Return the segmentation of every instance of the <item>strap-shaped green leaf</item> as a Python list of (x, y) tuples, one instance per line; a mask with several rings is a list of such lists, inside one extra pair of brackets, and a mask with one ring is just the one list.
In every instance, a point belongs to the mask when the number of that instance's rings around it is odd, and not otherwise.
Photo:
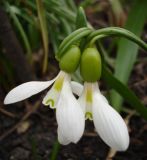
[(87, 31), (87, 27), (82, 27), (84, 28), (81, 28), (77, 30), (76, 30), (73, 32), (63, 40), (59, 47), (59, 50), (61, 50), (69, 40), (76, 36), (80, 33), (85, 31), (86, 29)]
[[(118, 47), (116, 60), (115, 67), (114, 75), (122, 82), (125, 84), (127, 84), (129, 78), (135, 62), (137, 58), (138, 50), (139, 50), (138, 46), (130, 41), (126, 40), (128, 39), (121, 38), (119, 42), (118, 43)], [(147, 19), (147, 0), (134, 0), (134, 5), (131, 9), (128, 16), (127, 21), (125, 25), (125, 28), (136, 34), (139, 38), (142, 32), (143, 34), (143, 28)], [(117, 110), (121, 110), (121, 106), (123, 101), (121, 97), (114, 91), (112, 91), (111, 94), (111, 101)]]
[(14, 23), (16, 26), (19, 32), (23, 42), (26, 50), (27, 52), (28, 59), (31, 63), (32, 59), (32, 52), (30, 44), (27, 36), (25, 31), (24, 30), (24, 29), (18, 18), (15, 13), (14, 13), (12, 8), (8, 2), (6, 1), (4, 1), (4, 4), (7, 9), (7, 10), (10, 14), (10, 15), (12, 18), (14, 22)]
[(130, 105), (139, 113), (140, 113), (140, 115), (146, 119), (147, 119), (147, 109), (141, 102), (137, 97), (127, 86), (122, 83), (116, 78), (114, 77), (110, 71), (109, 72), (105, 65), (103, 65), (102, 72), (102, 77), (109, 87), (110, 87), (116, 90)]
[(109, 28), (105, 28), (97, 30), (93, 32), (88, 36), (87, 41), (88, 42), (92, 40), (97, 36), (102, 35), (109, 36), (113, 36), (124, 37), (136, 43), (144, 49), (147, 50), (147, 44), (138, 37), (133, 33), (125, 29), (117, 27), (107, 27)]

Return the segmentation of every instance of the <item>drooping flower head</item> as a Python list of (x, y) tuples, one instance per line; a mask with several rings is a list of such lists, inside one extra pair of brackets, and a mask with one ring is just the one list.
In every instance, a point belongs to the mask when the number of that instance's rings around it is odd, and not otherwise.
[[(8, 93), (4, 101), (5, 105), (6, 104), (14, 103), (23, 100), (32, 96), (44, 90), (53, 84), (53, 85), (44, 98), (42, 103), (47, 106), (53, 109), (56, 109), (56, 117), (58, 125), (58, 130), (57, 128), (58, 135), (58, 139), (61, 144), (66, 145), (72, 142), (77, 143), (80, 139), (84, 131), (85, 123), (85, 118), (88, 119), (93, 120), (96, 130), (105, 143), (114, 149), (122, 151), (122, 150), (126, 150), (129, 144), (129, 139), (127, 127), (125, 123), (121, 117), (109, 104), (107, 100), (100, 92), (97, 82), (100, 78), (101, 74), (101, 58), (96, 48), (86, 48), (81, 57), (80, 48), (76, 46), (71, 46), (65, 54), (61, 58), (59, 64), (61, 70), (57, 76), (53, 80), (45, 82), (38, 82), (34, 81), (25, 83), (15, 88)], [(84, 88), (76, 82), (71, 82), (71, 74), (76, 71), (76, 70), (79, 65), (80, 62), (80, 69), (84, 82)], [(80, 96), (78, 100), (74, 97), (73, 93), (74, 93)]]
[[(39, 82), (35, 81), (29, 82), (22, 84), (15, 88), (10, 91), (5, 98), (4, 103), (5, 104), (9, 104), (24, 100), (44, 90), (53, 84), (53, 85), (44, 98), (42, 103), (47, 106), (49, 106), (53, 109), (56, 108), (56, 115), (58, 126), (58, 139), (60, 143), (64, 145), (68, 144), (72, 142), (77, 143), (83, 134), (85, 124), (84, 115), (79, 103), (78, 102), (72, 93), (72, 87), (74, 92), (78, 91), (77, 90), (77, 86), (79, 86), (75, 81), (74, 86), (71, 86), (71, 75), (77, 68), (79, 64), (81, 54), (78, 46), (71, 46), (65, 55), (64, 55), (60, 61), (60, 66), (61, 70), (57, 76), (52, 80), (45, 82)], [(68, 59), (68, 64), (67, 62)]]
[(85, 115), (85, 118), (88, 119), (93, 120), (96, 130), (99, 135), (107, 145), (116, 150), (123, 151), (127, 149), (129, 144), (129, 137), (127, 127), (124, 121), (121, 117), (109, 104), (107, 100), (101, 93), (98, 86), (97, 80), (99, 80), (101, 73), (101, 59), (99, 53), (96, 48), (87, 48), (83, 53), (81, 59), (80, 70), (81, 68), (81, 74), (85, 82), (84, 83), (84, 88), (82, 93), (79, 99), (79, 102)]

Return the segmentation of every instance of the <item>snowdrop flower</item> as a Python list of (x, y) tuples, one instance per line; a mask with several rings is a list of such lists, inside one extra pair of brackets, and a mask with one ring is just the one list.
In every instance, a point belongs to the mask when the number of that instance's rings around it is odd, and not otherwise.
[(66, 72), (62, 71), (60, 71), (58, 75), (53, 79), (49, 81), (33, 81), (24, 83), (16, 87), (9, 92), (6, 96), (4, 100), (4, 104), (10, 104), (18, 102), (26, 99), (44, 90), (50, 86), (54, 83), (54, 84), (51, 89), (47, 92), (47, 94), (44, 98), (42, 103), (47, 106), (50, 106), (50, 108), (56, 108), (56, 105), (59, 99), (62, 89), (63, 83), (67, 83), (70, 82), (69, 77), (70, 77)]
[[(98, 85), (96, 81), (98, 80), (100, 76), (101, 66), (100, 56), (96, 48), (87, 48), (82, 55), (81, 60), (81, 74), (83, 78), (85, 81), (83, 91), (80, 97), (79, 98), (79, 102), (84, 113), (87, 120), (88, 119), (93, 120), (94, 124), (95, 127), (98, 134), (106, 144), (110, 146), (112, 148), (119, 151), (123, 151), (127, 149), (129, 144), (129, 137), (127, 127), (124, 121), (121, 117), (109, 104), (107, 100), (100, 92)], [(87, 63), (89, 60), (93, 63), (88, 63), (88, 67), (84, 65), (86, 61)]]
[(83, 92), (79, 99), (79, 102), (81, 106), (83, 111), (85, 114), (85, 118), (88, 119), (93, 120), (94, 124), (95, 127), (97, 132), (104, 142), (112, 148), (119, 151), (123, 151), (127, 149), (129, 144), (129, 139), (127, 127), (125, 123), (121, 117), (109, 104), (106, 98), (101, 94), (99, 89), (97, 83), (91, 83), (85, 82)]
[[(71, 91), (70, 85), (68, 83), (64, 83), (66, 84), (63, 87), (63, 91), (60, 97), (60, 99), (57, 105), (56, 115), (58, 124), (58, 139), (61, 144), (69, 144), (70, 142), (77, 143), (83, 134), (85, 125), (85, 121), (84, 114), (80, 106), (80, 105), (73, 95)], [(76, 82), (74, 82), (74, 84), (75, 86)], [(76, 89), (73, 85), (72, 87), (74, 87), (76, 91)]]
[[(24, 100), (25, 99), (30, 97), (44, 90), (53, 84), (52, 88), (48, 91), (47, 95), (45, 96), (43, 100), (43, 104), (48, 106), (48, 105), (52, 108), (56, 108), (56, 117), (58, 125), (58, 139), (60, 143), (64, 145), (68, 144), (72, 142), (77, 143), (83, 134), (84, 131), (85, 121), (84, 115), (82, 110), (78, 102), (72, 93), (72, 88), (74, 92), (78, 91), (77, 90), (77, 85), (76, 81), (71, 89), (71, 75), (69, 72), (73, 72), (77, 67), (79, 62), (78, 62), (80, 58), (80, 53), (78, 47), (74, 47), (76, 46), (70, 48), (67, 54), (63, 58), (60, 63), (60, 68), (69, 71), (67, 72), (62, 70), (59, 73), (54, 79), (46, 82), (36, 82), (36, 81), (24, 83), (13, 89), (8, 93), (4, 101), (4, 104), (9, 104)], [(76, 58), (75, 59), (73, 58), (74, 61), (70, 67), (68, 64), (67, 70), (63, 62), (67, 57), (68, 53), (73, 54), (74, 54)]]

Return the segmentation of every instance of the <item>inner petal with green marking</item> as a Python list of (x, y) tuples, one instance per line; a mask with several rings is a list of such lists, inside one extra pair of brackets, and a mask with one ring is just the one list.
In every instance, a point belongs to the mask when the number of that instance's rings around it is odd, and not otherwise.
[(64, 77), (63, 76), (59, 76), (59, 77), (55, 82), (53, 86), (54, 89), (58, 91), (61, 91), (63, 85)]
[(85, 118), (90, 120), (94, 119), (92, 117), (92, 98), (93, 94), (92, 85), (93, 84), (87, 83), (86, 88), (86, 98), (85, 96), (86, 100), (86, 109)]
[(46, 96), (45, 96), (43, 100), (43, 104), (47, 106), (51, 106), (49, 107), (53, 109), (57, 107), (56, 106), (57, 103), (62, 89), (64, 80), (64, 76), (61, 74), (57, 79), (52, 87), (48, 92)]

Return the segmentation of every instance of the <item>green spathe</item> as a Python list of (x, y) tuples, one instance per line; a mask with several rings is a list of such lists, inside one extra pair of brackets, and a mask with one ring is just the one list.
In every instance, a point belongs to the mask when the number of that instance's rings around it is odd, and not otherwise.
[(75, 45), (71, 46), (69, 50), (64, 54), (59, 63), (60, 69), (68, 73), (72, 73), (75, 72), (78, 66), (80, 61), (81, 53), (79, 47)]
[(83, 77), (84, 81), (90, 82), (94, 82), (100, 79), (101, 73), (101, 58), (99, 53), (97, 49), (95, 48), (86, 48), (83, 53), (81, 57), (80, 69), (82, 77)]

